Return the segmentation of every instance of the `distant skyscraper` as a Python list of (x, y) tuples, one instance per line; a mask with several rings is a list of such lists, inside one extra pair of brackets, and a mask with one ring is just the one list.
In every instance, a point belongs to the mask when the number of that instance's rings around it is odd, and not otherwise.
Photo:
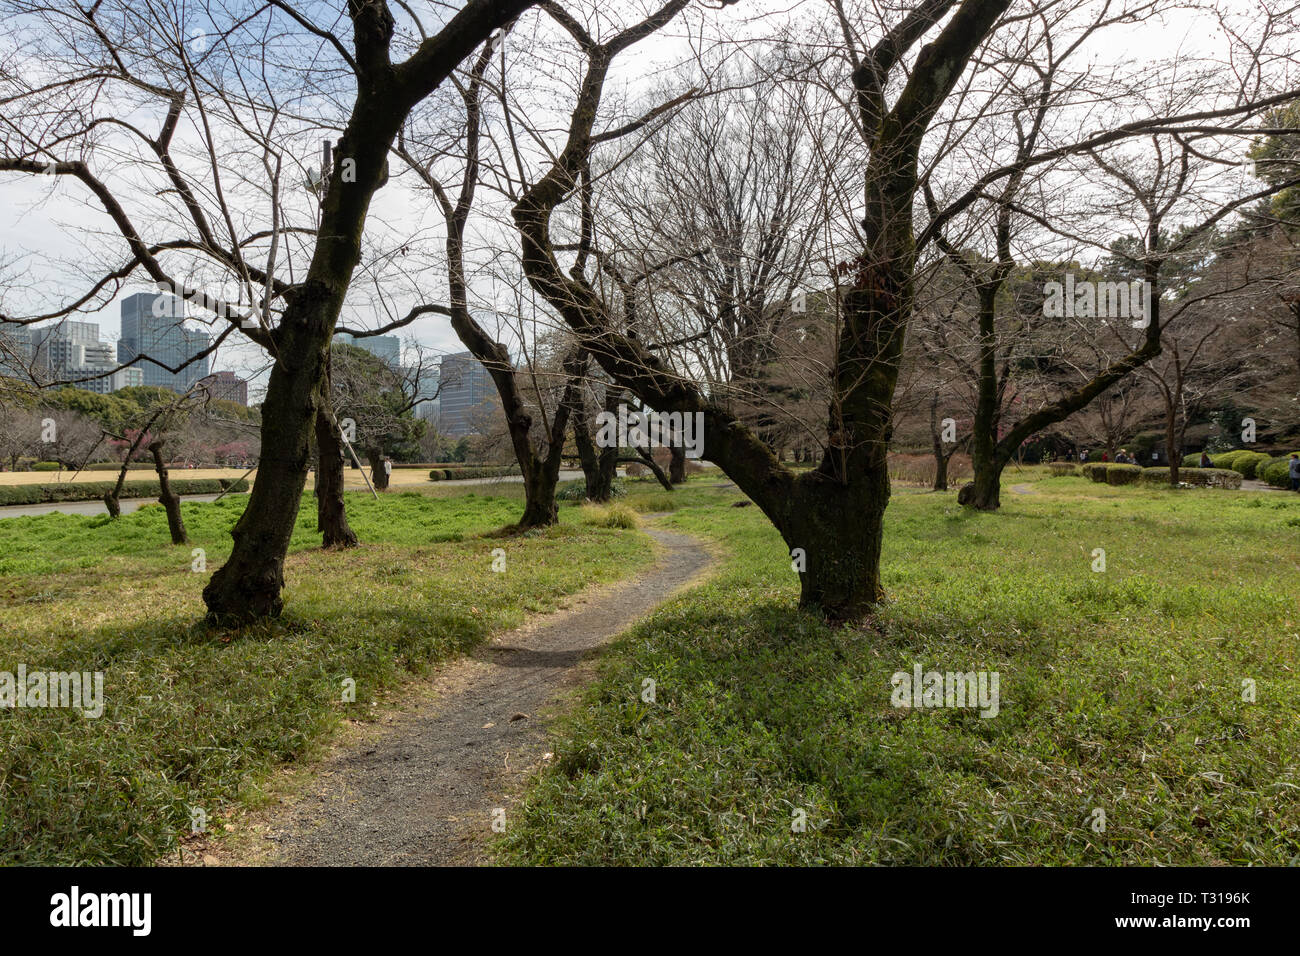
[(207, 333), (184, 327), (184, 303), (176, 296), (164, 293), (138, 293), (122, 301), (121, 308), (122, 335), (117, 347), (117, 361), (124, 363), (143, 355), (144, 359), (134, 365), (143, 371), (143, 385), (164, 387), (184, 393), (195, 383), (209, 375), (210, 355), (198, 359), (176, 373), (170, 371), (210, 346), (210, 339)]
[(474, 433), (480, 426), (489, 409), (499, 401), (495, 386), (486, 368), (468, 352), (442, 356), (439, 378), (441, 387), (438, 417), (441, 431), (448, 436), (458, 438)]
[(348, 333), (337, 333), (334, 338), (335, 344), (344, 344), (365, 350), (378, 357), (396, 371), (401, 369), (401, 339), (397, 336), (381, 336), (355, 337)]

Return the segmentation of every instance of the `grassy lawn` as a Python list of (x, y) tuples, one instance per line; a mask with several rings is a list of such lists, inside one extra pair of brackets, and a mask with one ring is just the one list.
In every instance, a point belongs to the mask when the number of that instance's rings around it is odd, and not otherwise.
[[(236, 801), (255, 801), (271, 767), (309, 755), (342, 718), (360, 718), (402, 681), (596, 582), (626, 576), (650, 560), (651, 546), (641, 534), (590, 525), (583, 508), (563, 507), (560, 527), (522, 537), (496, 537), (492, 533), (520, 516), (522, 487), (506, 484), (393, 493), (376, 502), (367, 493), (348, 493), (349, 516), (364, 545), (348, 552), (321, 552), (312, 497), (305, 498), (287, 568), (286, 611), (281, 620), (234, 635), (200, 625), (201, 591), (210, 574), (192, 572), (192, 548), (203, 548), (209, 573), (229, 554), (229, 531), (244, 507), (244, 498), (183, 506), (192, 546), (170, 547), (162, 508), (153, 505), (117, 520), (58, 514), (0, 520), (0, 670), (103, 671), (104, 716), (90, 720), (73, 710), (0, 708), (0, 864), (149, 863), (190, 830), (190, 807), (204, 807), (211, 828)], [(505, 573), (491, 572), (495, 547), (506, 550)], [(354, 679), (356, 703), (342, 703), (342, 681)]]
[[(1013, 469), (1006, 476), (1001, 513), (980, 515), (956, 507), (955, 496), (897, 489), (888, 512), (884, 572), (891, 601), (873, 629), (830, 629), (795, 608), (798, 583), (780, 540), (756, 508), (731, 509), (735, 494), (696, 487), (664, 525), (710, 538), (726, 559), (716, 579), (664, 607), (613, 645), (581, 706), (563, 722), (554, 758), (498, 847), (502, 862), (540, 864), (1296, 864), (1300, 856), (1300, 495), (1116, 487)], [(891, 706), (891, 676), (919, 664), (926, 670), (999, 672), (1000, 712), (990, 719), (971, 709), (910, 709)], [(641, 699), (645, 677), (656, 681), (654, 703)], [(1256, 682), (1256, 702), (1242, 701), (1246, 679)], [(1106, 571), (1093, 571), (1096, 548), (1105, 549)], [(793, 832), (802, 812), (807, 830)]]

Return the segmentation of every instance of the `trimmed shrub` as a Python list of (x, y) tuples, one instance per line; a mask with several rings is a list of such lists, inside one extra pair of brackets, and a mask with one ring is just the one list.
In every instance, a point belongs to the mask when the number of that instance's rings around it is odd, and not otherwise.
[(1081, 470), (1086, 477), (1095, 482), (1102, 483), (1106, 483), (1108, 465), (1104, 463), (1094, 463), (1090, 462), (1082, 466)]
[(1247, 451), (1236, 457), (1229, 467), (1233, 470), (1243, 475), (1244, 479), (1254, 479), (1256, 475), (1256, 469), (1262, 463), (1270, 460), (1270, 456), (1264, 453)]
[(1200, 452), (1189, 454), (1184, 456), (1181, 462), (1181, 468), (1194, 468), (1199, 467)]
[(1109, 485), (1124, 485), (1136, 483), (1141, 476), (1143, 470), (1140, 466), (1127, 464), (1110, 464), (1106, 471), (1105, 480)]
[(1255, 472), (1256, 479), (1263, 481), (1271, 486), (1285, 489), (1289, 488), (1289, 452), (1287, 455), (1279, 456), (1257, 464)]
[(60, 471), (62, 467), (59, 462), (43, 461), (38, 461), (33, 464), (31, 470), (38, 472), (49, 472)]
[[(1180, 485), (1229, 489), (1240, 489), (1243, 478), (1239, 472), (1226, 469), (1179, 468)], [(1141, 481), (1145, 484), (1169, 486), (1169, 468), (1165, 467), (1142, 468)]]
[(1245, 455), (1253, 454), (1250, 450), (1238, 449), (1211, 456), (1211, 460), (1214, 467), (1218, 469), (1232, 469), (1236, 461)]
[[(0, 486), (0, 505), (18, 505), (100, 500), (116, 486), (114, 481), (74, 482), (56, 484), (41, 484)], [(244, 479), (171, 479), (171, 488), (180, 495), (217, 494), (228, 489), (234, 492), (248, 491), (248, 482)], [(155, 498), (160, 494), (159, 483), (155, 481), (128, 481), (124, 483), (121, 499)]]
[(469, 467), (434, 469), (429, 472), (430, 481), (442, 481), (506, 477), (521, 474), (517, 465), (498, 467)]
[(1070, 476), (1079, 474), (1078, 466), (1071, 462), (1050, 462), (1048, 466), (1052, 477), (1063, 476)]

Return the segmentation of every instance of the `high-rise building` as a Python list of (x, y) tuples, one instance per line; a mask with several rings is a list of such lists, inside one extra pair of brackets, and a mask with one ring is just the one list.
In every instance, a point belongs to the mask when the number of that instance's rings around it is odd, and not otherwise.
[(334, 338), (335, 343), (349, 345), (367, 351), (383, 360), (391, 368), (396, 371), (401, 369), (401, 339), (397, 336), (378, 336), (356, 337), (348, 333), (337, 333)]
[(27, 379), (35, 355), (33, 344), (33, 329), (28, 326), (0, 324), (0, 375)]
[(164, 387), (179, 392), (188, 391), (195, 383), (209, 375), (210, 356), (197, 359), (176, 372), (170, 372), (209, 347), (210, 339), (206, 332), (185, 327), (184, 303), (179, 297), (165, 293), (138, 293), (123, 300), (121, 307), (122, 335), (117, 347), (117, 362), (124, 363), (143, 356), (135, 366), (143, 370), (143, 385)]
[(233, 372), (222, 370), (214, 373), (203, 379), (201, 384), (207, 389), (213, 398), (236, 403), (246, 407), (248, 403), (248, 383)]
[[(114, 370), (110, 375), (76, 382), (75, 387), (100, 394), (108, 394), (129, 387), (137, 387), (143, 385), (143, 371), (133, 366)], [(106, 370), (102, 367), (85, 367), (68, 370), (62, 377), (74, 380), (86, 376), (91, 376)]]
[(458, 438), (477, 432), (498, 398), (495, 386), (487, 369), (468, 352), (442, 356), (439, 379), (441, 387), (438, 417), (441, 431), (451, 437)]
[(440, 368), (436, 366), (428, 367), (414, 367), (403, 369), (402, 377), (405, 382), (414, 382), (417, 400), (413, 413), (419, 418), (433, 423), (438, 420), (440, 405), (439, 388)]

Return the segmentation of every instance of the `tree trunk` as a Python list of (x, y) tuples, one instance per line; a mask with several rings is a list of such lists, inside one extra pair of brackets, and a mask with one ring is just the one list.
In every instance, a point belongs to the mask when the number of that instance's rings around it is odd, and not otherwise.
[(944, 491), (948, 490), (948, 472), (949, 456), (944, 454), (941, 448), (935, 450), (935, 458), (936, 468), (932, 491)]
[(681, 447), (674, 441), (670, 448), (670, 468), (669, 472), (670, 482), (674, 485), (684, 484), (687, 480), (686, 469), (686, 460), (685, 449)]
[(376, 491), (385, 491), (389, 486), (389, 476), (385, 467), (382, 449), (376, 446), (370, 446), (365, 449), (368, 463), (371, 469), (371, 482)]
[(409, 111), (433, 92), (476, 46), (530, 5), (520, 0), (502, 0), (489, 4), (471, 1), (450, 19), (445, 28), (399, 68), (388, 55), (394, 25), (386, 4), (349, 4), (358, 51), (356, 59), (357, 94), (349, 121), (338, 146), (322, 203), (315, 248), (306, 275), (294, 287), (278, 326), (266, 336), (274, 361), (262, 410), (262, 451), (257, 478), (244, 513), (232, 531), (234, 546), (227, 563), (215, 572), (204, 591), (209, 620), (219, 624), (245, 622), (279, 614), (282, 608), (283, 567), (304, 489), (313, 429), (334, 328), (360, 255), (362, 234), (373, 195), (387, 180), (387, 156)]
[(340, 432), (333, 416), (323, 402), (316, 412), (315, 429), (318, 452), (316, 476), (316, 488), (318, 519), (318, 529), (322, 534), (324, 548), (349, 548), (358, 545), (358, 539), (348, 523), (344, 498), (344, 449)]
[(1166, 446), (1169, 463), (1169, 483), (1172, 488), (1178, 488), (1180, 477), (1181, 458), (1178, 447), (1176, 423), (1176, 408), (1170, 403), (1166, 409)]
[(162, 454), (163, 440), (155, 440), (148, 446), (153, 458), (160, 485), (159, 500), (166, 512), (171, 538), (174, 545), (187, 544), (188, 540), (180, 508), (180, 497), (171, 490), (168, 471), (164, 462)]
[(311, 440), (324, 372), (324, 361), (338, 304), (308, 308), (312, 296), (306, 288), (288, 309), (278, 332), (279, 354), (300, 356), (302, 360), (291, 363), (280, 359), (273, 365), (262, 410), (262, 449), (257, 476), (245, 511), (231, 532), (235, 544), (229, 560), (214, 573), (203, 593), (210, 622), (221, 625), (245, 623), (282, 612), (283, 566), (296, 521), (310, 459)]
[[(977, 510), (994, 511), (1000, 508), (1000, 489), (1001, 475), (1009, 461), (1009, 457), (996, 452), (974, 469), (974, 480), (961, 488), (958, 497), (959, 504), (971, 507)], [(976, 460), (973, 454), (972, 461)]]
[(867, 617), (884, 595), (880, 574), (880, 559), (883, 536), (883, 519), (891, 492), (886, 459), (883, 445), (875, 461), (849, 484), (825, 481), (812, 473), (798, 480), (804, 492), (791, 510), (783, 536), (795, 559), (800, 555), (793, 549), (801, 549), (807, 567), (800, 575), (801, 591), (800, 606), (819, 611), (832, 623), (860, 620)]
[[(592, 502), (602, 503), (611, 500), (613, 481), (617, 473), (618, 455), (619, 449), (615, 447), (605, 447), (597, 448), (590, 433), (585, 404), (581, 399), (576, 399), (571, 416), (574, 437), (585, 478), (585, 497)], [(612, 388), (607, 388), (605, 408), (610, 411), (611, 396), (616, 403), (618, 393)]]
[(946, 491), (948, 487), (948, 465), (951, 452), (945, 454), (942, 438), (942, 433), (937, 416), (938, 404), (937, 394), (932, 397), (930, 405), (930, 427), (932, 443), (932, 451), (935, 461), (936, 470), (932, 491)]

